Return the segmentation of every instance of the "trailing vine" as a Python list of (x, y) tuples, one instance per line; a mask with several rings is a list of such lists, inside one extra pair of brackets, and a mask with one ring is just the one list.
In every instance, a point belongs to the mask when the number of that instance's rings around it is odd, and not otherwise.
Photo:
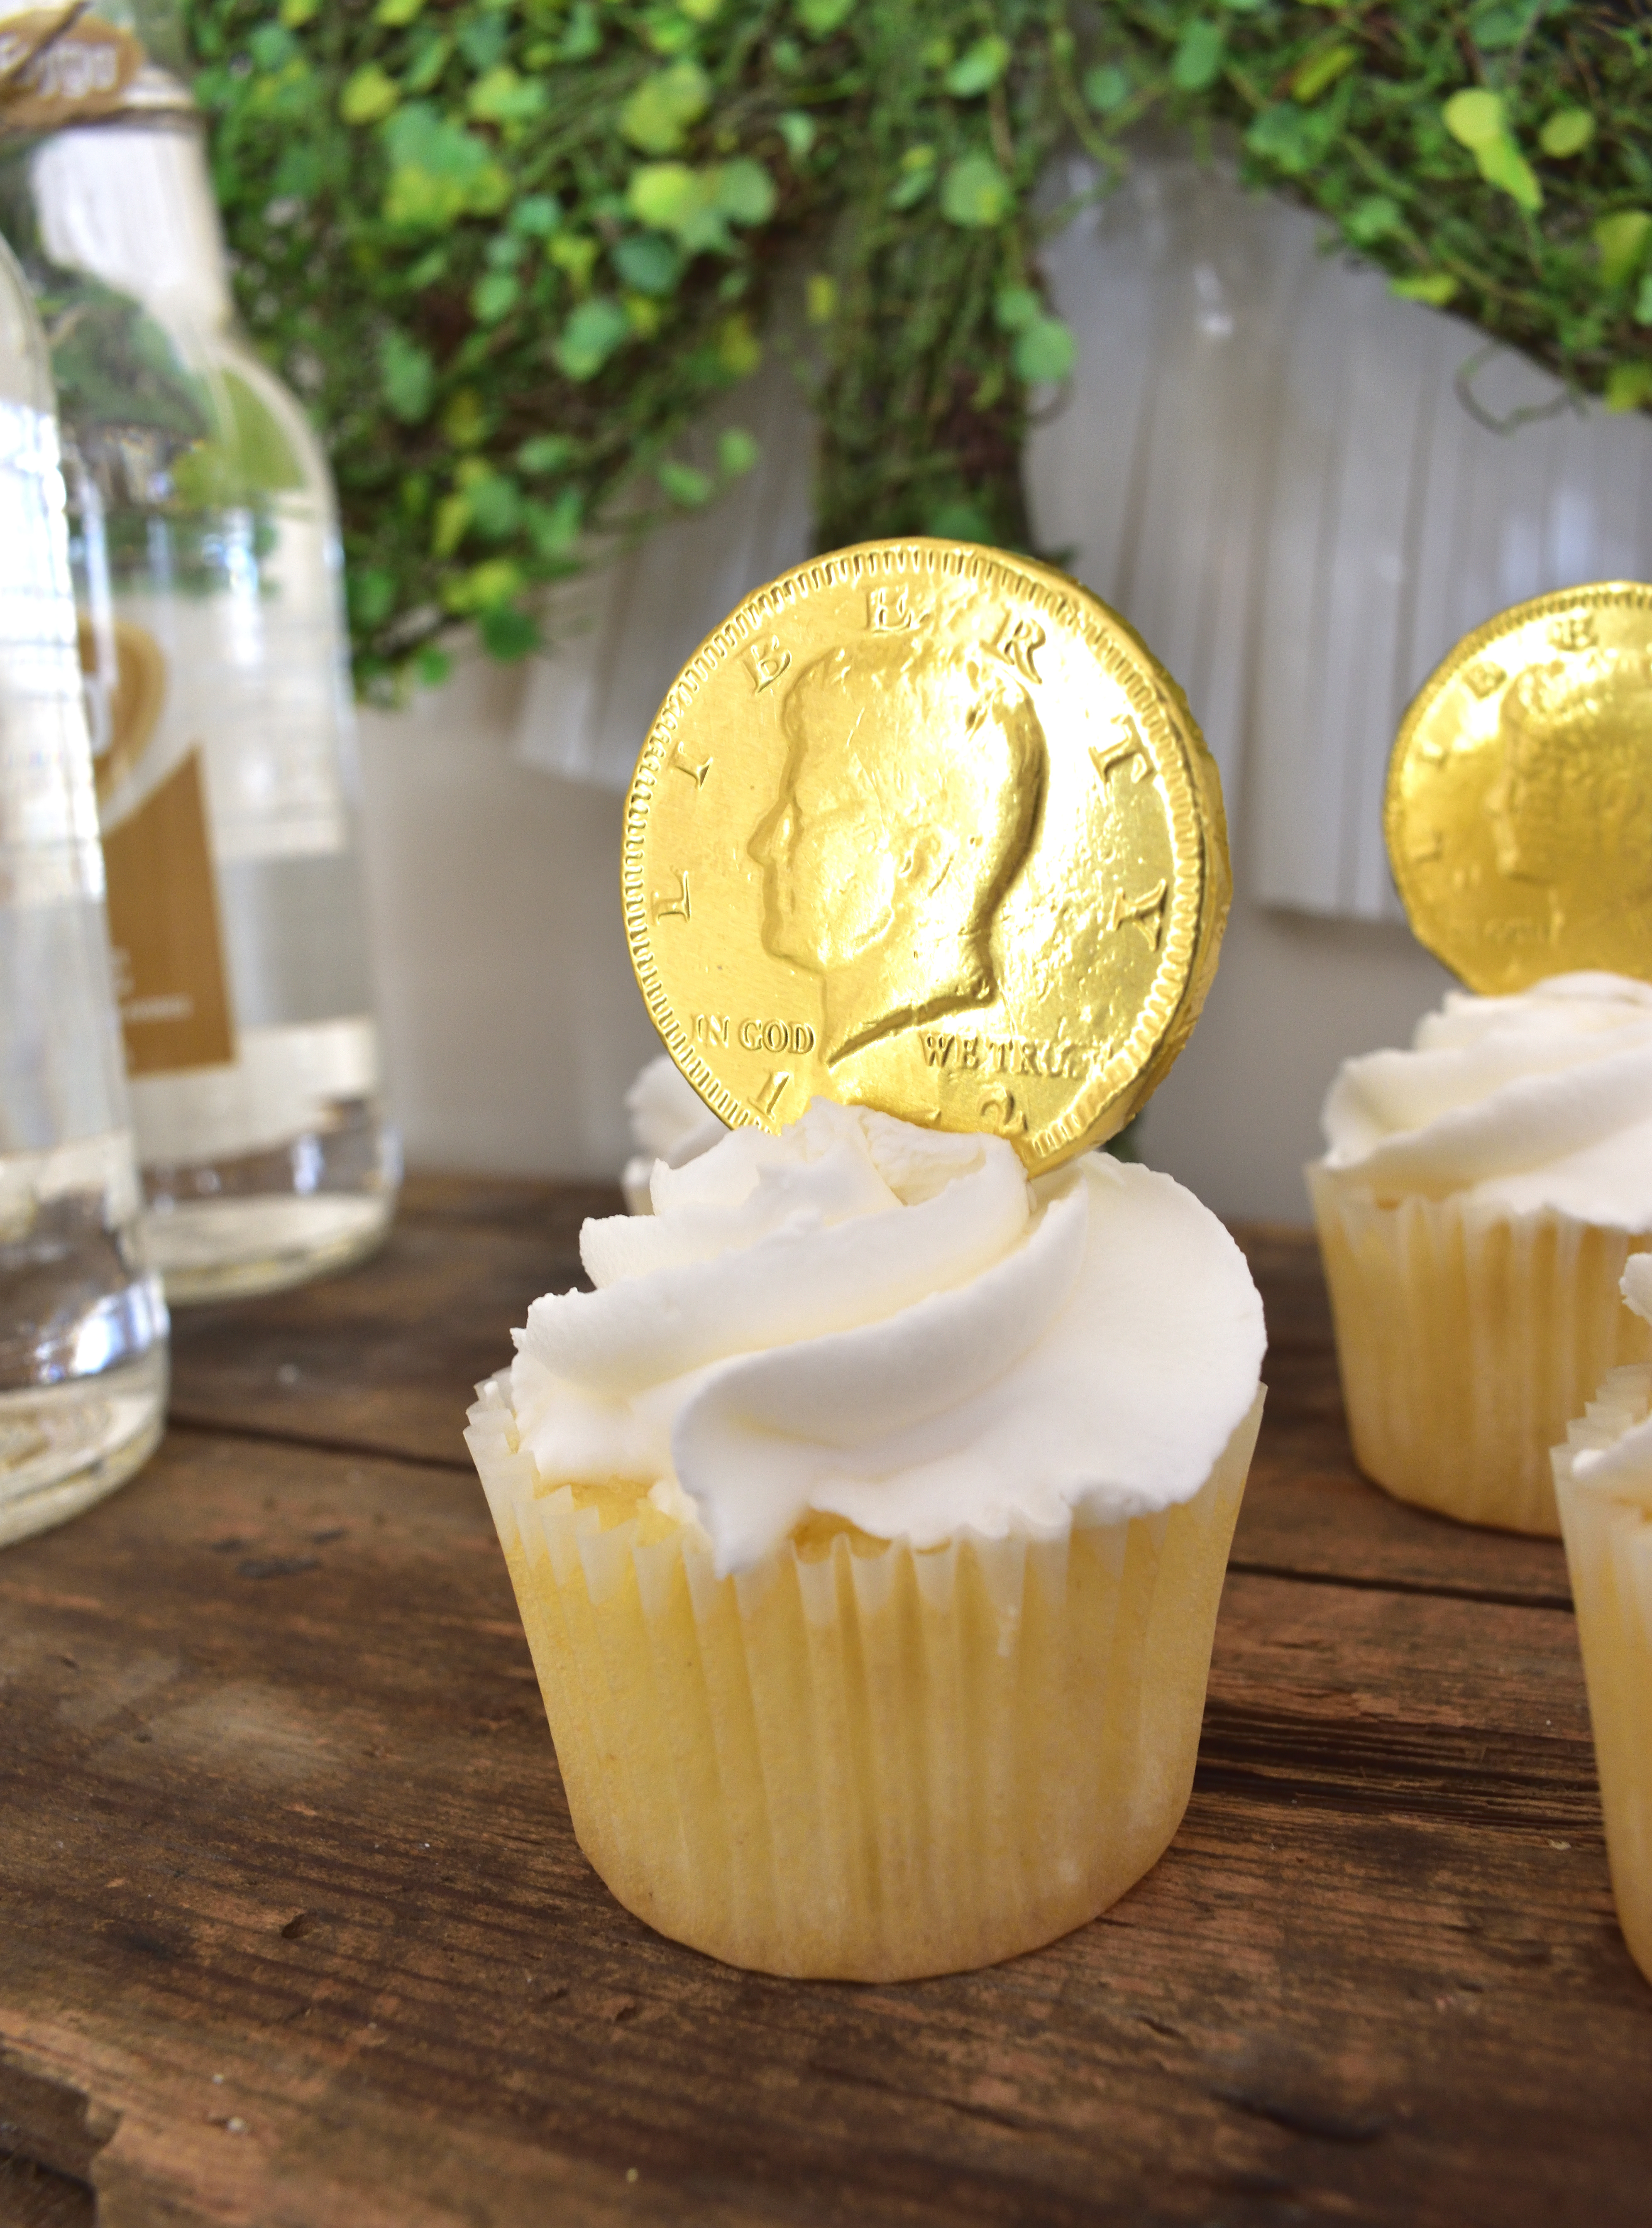
[(799, 366), (823, 427), (816, 518), (820, 545), (914, 529), (1026, 546), (1020, 459), (1030, 400), (1066, 375), (1074, 345), (1040, 287), (1036, 194), (1056, 149), (1076, 143), (1093, 158), (1099, 190), (1119, 174), (1142, 123), (1234, 133), (1245, 179), (1314, 208), (1348, 248), (1387, 270), (1395, 292), (1453, 309), (1618, 409), (1652, 404), (1652, 6), (1547, 0), (187, 0), (189, 31), (244, 318), (324, 427), (341, 492), (358, 682), (375, 694), (444, 670), (443, 636), (464, 620), (506, 658), (539, 645), (538, 591), (668, 514), (705, 505), (755, 460), (749, 435), (700, 432), (706, 404), (755, 368), (780, 273), (802, 257), (810, 343)]

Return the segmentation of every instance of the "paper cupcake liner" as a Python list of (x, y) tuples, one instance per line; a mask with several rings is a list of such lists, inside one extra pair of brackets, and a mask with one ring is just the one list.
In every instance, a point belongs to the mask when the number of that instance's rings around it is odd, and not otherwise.
[(704, 1536), (618, 1490), (540, 1489), (531, 1458), (517, 1450), (503, 1380), (483, 1386), (466, 1436), (489, 1497), (532, 1649), (579, 1845), (618, 1901), (660, 1931), (732, 1963), (794, 1976), (886, 1981), (970, 1969), (1036, 1947), (1096, 1917), (1152, 1866), (1175, 1834), (1190, 1792), (1220, 1593), (1261, 1411), (1261, 1392), (1196, 1497), (1154, 1517), (1077, 1527), (1061, 1540), (960, 1538), (922, 1553), (816, 1521), (748, 1572), (718, 1579)]
[(1359, 1468), (1396, 1496), (1470, 1523), (1552, 1536), (1559, 1534), (1549, 1455), (1608, 1370), (1637, 1353), (1636, 1326), (1617, 1292), (1625, 1258), (1649, 1241), (1549, 1211), (1514, 1218), (1416, 1197), (1385, 1205), (1352, 1178), (1315, 1164), (1306, 1171), (1330, 1292), (1345, 1405)]
[(1570, 1426), (1567, 1444), (1553, 1450), (1553, 1474), (1582, 1649), (1615, 1900), (1624, 1938), (1642, 1973), (1652, 1981), (1652, 1463), (1639, 1477), (1596, 1484), (1573, 1476), (1573, 1458), (1580, 1449), (1610, 1445), (1652, 1410), (1652, 1367), (1643, 1364), (1613, 1371), (1582, 1420)]

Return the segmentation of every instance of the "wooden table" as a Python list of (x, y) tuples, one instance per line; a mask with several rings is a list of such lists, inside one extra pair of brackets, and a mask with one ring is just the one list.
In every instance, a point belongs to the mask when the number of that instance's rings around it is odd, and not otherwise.
[(1295, 1234), (1247, 1234), (1271, 1326), (1269, 1408), (1222, 1606), (1196, 1788), (1183, 1829), (1156, 1871), (1100, 1922), (1035, 1956), (966, 1977), (888, 1987), (788, 1983), (729, 1970), (653, 1936), (607, 1898), (574, 1845), (528, 1655), (484, 1505), (458, 1436), (471, 1383), (503, 1362), (530, 1297), (574, 1279), (579, 1219), (614, 1204), (602, 1190), (430, 1179), (416, 1183), (383, 1258), (331, 1284), (179, 1319), (172, 1431), (146, 1472), (99, 1510), (0, 1556), (0, 2223), (400, 2228), (462, 2223), (968, 2224), (1636, 2223), (1652, 2211), (1652, 1991), (1634, 1971), (1613, 1920), (1574, 1627), (1559, 1547), (1459, 1529), (1395, 1506), (1351, 1470), (1315, 1255)]

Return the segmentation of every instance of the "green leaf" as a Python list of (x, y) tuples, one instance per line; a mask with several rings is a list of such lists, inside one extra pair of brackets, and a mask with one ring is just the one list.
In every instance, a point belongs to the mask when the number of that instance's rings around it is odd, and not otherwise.
[(561, 222), (562, 212), (560, 202), (554, 195), (536, 194), (525, 196), (513, 207), (508, 221), (513, 229), (529, 237), (547, 239), (556, 232)]
[(491, 471), (486, 471), (467, 482), (464, 490), (473, 524), (486, 539), (503, 540), (516, 530), (522, 516), (522, 499), (517, 483), (508, 476)]
[(1226, 28), (1210, 18), (1198, 17), (1184, 28), (1171, 61), (1169, 74), (1172, 85), (1179, 91), (1189, 94), (1204, 91), (1215, 83), (1221, 73), (1226, 50)]
[(1555, 111), (1544, 124), (1540, 133), (1540, 144), (1543, 152), (1553, 159), (1565, 159), (1578, 154), (1591, 144), (1596, 136), (1596, 120), (1591, 111), (1578, 106), (1570, 106)]
[(624, 235), (611, 250), (611, 259), (624, 285), (645, 296), (665, 297), (674, 290), (682, 272), (682, 255), (675, 242), (663, 232), (653, 231)]
[(359, 67), (346, 81), (339, 95), (338, 112), (345, 124), (362, 127), (380, 121), (395, 109), (400, 98), (398, 86), (375, 62)]
[(714, 20), (720, 10), (724, 0), (677, 0), (677, 4), (683, 15), (695, 23), (704, 24)]
[(414, 21), (422, 10), (426, 0), (381, 0), (374, 11), (374, 20), (393, 28), (402, 28)]
[(524, 522), (535, 552), (541, 559), (554, 560), (564, 557), (578, 541), (583, 521), (583, 502), (579, 490), (571, 487), (561, 490), (550, 505), (530, 502), (524, 508)]
[(734, 379), (742, 378), (755, 371), (761, 362), (764, 350), (747, 316), (740, 312), (726, 318), (718, 332), (718, 357), (724, 369)]
[(759, 445), (754, 436), (745, 427), (731, 426), (722, 432), (718, 438), (718, 458), (720, 471), (726, 478), (733, 479), (746, 476), (756, 464), (760, 456)]
[(957, 496), (944, 499), (925, 519), (925, 533), (938, 538), (989, 545), (992, 540), (991, 521), (980, 505), (967, 496)]
[(486, 72), (471, 86), (466, 105), (471, 113), (482, 120), (492, 123), (522, 122), (541, 113), (547, 104), (545, 86), (538, 80), (522, 78), (509, 63), (499, 63)]
[(459, 20), (456, 35), (460, 50), (473, 70), (481, 74), (491, 68), (502, 58), (509, 36), (509, 29), (497, 13), (482, 10), (455, 10)]
[(1518, 45), (1527, 34), (1539, 10), (1532, 5), (1501, 4), (1495, 3), (1475, 10), (1470, 20), (1470, 33), (1477, 48), (1487, 53), (1503, 51)]
[(347, 600), (352, 619), (363, 629), (370, 631), (381, 624), (394, 609), (395, 599), (395, 581), (393, 574), (381, 568), (370, 568), (360, 573), (349, 572), (347, 581)]
[(1350, 43), (1338, 42), (1310, 53), (1297, 67), (1290, 78), (1290, 90), (1295, 99), (1303, 105), (1311, 105), (1359, 60), (1359, 49)]
[(1613, 367), (1605, 385), (1604, 398), (1607, 408), (1613, 412), (1625, 412), (1637, 408), (1652, 399), (1652, 359), (1621, 361)]
[(1068, 377), (1077, 357), (1077, 342), (1070, 328), (1059, 318), (1041, 315), (1016, 333), (1010, 355), (1016, 375), (1028, 384), (1055, 383)]
[(1524, 211), (1534, 214), (1543, 205), (1543, 193), (1540, 181), (1512, 139), (1503, 138), (1474, 150), (1478, 168), (1487, 182), (1509, 195)]
[(609, 297), (596, 296), (579, 304), (569, 317), (553, 349), (554, 359), (566, 377), (576, 383), (584, 383), (595, 376), (629, 336), (631, 328), (624, 306)]
[(291, 58), (296, 50), (296, 43), (289, 31), (279, 23), (264, 23), (253, 31), (247, 42), (249, 53), (258, 69), (273, 73)]
[(1443, 307), (1452, 299), (1459, 290), (1459, 282), (1450, 273), (1434, 272), (1390, 280), (1389, 291), (1399, 298), (1419, 301), (1436, 307)]
[(472, 289), (471, 298), (471, 311), (481, 324), (489, 325), (499, 323), (515, 307), (520, 296), (520, 284), (514, 272), (503, 270), (491, 270), (484, 274)]
[(704, 115), (711, 102), (711, 83), (701, 66), (690, 60), (682, 60), (645, 79), (623, 106), (619, 117), (620, 131), (628, 143), (645, 153), (662, 156), (674, 153), (682, 145), (688, 127)]
[(856, 0), (796, 0), (795, 13), (804, 31), (810, 38), (819, 41), (829, 37), (846, 22), (854, 10)]
[(714, 491), (714, 483), (708, 473), (689, 465), (671, 459), (659, 464), (656, 476), (669, 499), (682, 509), (699, 509), (708, 502)]
[(410, 62), (405, 79), (405, 90), (411, 94), (423, 94), (435, 86), (445, 70), (452, 51), (451, 42), (445, 37), (432, 34), (423, 40)]
[(838, 291), (836, 281), (828, 273), (810, 273), (806, 282), (805, 297), (806, 317), (810, 323), (821, 325), (829, 323), (837, 310)]
[(1652, 271), (1642, 278), (1636, 298), (1634, 311), (1635, 321), (1643, 326), (1652, 326)]
[(1008, 331), (1020, 331), (1031, 325), (1041, 315), (1042, 304), (1040, 296), (1033, 290), (1025, 286), (1011, 285), (1000, 290), (994, 300), (994, 318), (1000, 329)]
[(1652, 215), (1642, 210), (1626, 210), (1604, 217), (1593, 225), (1591, 235), (1599, 253), (1601, 284), (1611, 290), (1622, 285), (1632, 277), (1652, 236)]
[(576, 0), (560, 47), (560, 56), (564, 61), (574, 61), (590, 59), (601, 51), (603, 35), (595, 0)]
[(484, 645), (490, 655), (500, 662), (515, 662), (530, 655), (541, 646), (541, 632), (535, 618), (506, 602), (486, 602), (478, 597), (480, 609), (479, 631)]
[(494, 214), (509, 200), (509, 178), (493, 158), (486, 142), (449, 121), (428, 101), (406, 104), (385, 125), (383, 137), (391, 167), (383, 214), (391, 224), (411, 229), (448, 229), (463, 214)]
[(725, 221), (715, 203), (720, 180), (718, 171), (701, 172), (677, 162), (642, 165), (631, 176), (626, 196), (626, 209), (647, 227), (673, 234), (688, 253), (730, 245)]
[(442, 412), (440, 421), (443, 431), (458, 449), (470, 449), (479, 445), (490, 430), (490, 416), (482, 399), (473, 387), (464, 387), (451, 396)]
[(1362, 247), (1372, 246), (1403, 227), (1403, 214), (1398, 203), (1388, 195), (1378, 194), (1364, 197), (1343, 217), (1343, 227), (1348, 236)]
[(420, 648), (413, 662), (413, 669), (419, 686), (432, 689), (440, 686), (448, 679), (451, 669), (451, 659), (448, 653), (433, 644), (426, 644)]
[(392, 413), (405, 424), (416, 424), (427, 416), (433, 394), (433, 362), (428, 351), (398, 330), (386, 335), (380, 346), (381, 385)]
[(552, 237), (547, 249), (547, 257), (554, 266), (566, 273), (576, 292), (583, 293), (587, 288), (591, 273), (599, 252), (599, 243), (586, 234), (559, 232)]
[(716, 175), (715, 205), (719, 212), (733, 223), (747, 227), (765, 222), (774, 210), (778, 196), (772, 176), (766, 167), (754, 158), (742, 157), (721, 166)]
[(516, 462), (521, 470), (532, 475), (547, 475), (560, 471), (572, 457), (573, 445), (567, 437), (560, 435), (541, 435), (531, 438), (521, 445), (516, 452)]
[(1459, 91), (1444, 103), (1440, 114), (1449, 133), (1461, 144), (1474, 153), (1494, 145), (1505, 138), (1504, 108), (1499, 94), (1478, 87)]
[[(914, 207), (925, 197), (934, 184), (937, 174), (933, 150), (927, 148), (909, 150), (903, 159), (900, 176), (887, 196), (887, 205), (894, 210), (904, 211)], [(913, 160), (917, 157), (924, 157), (922, 161)]]
[(1000, 224), (1015, 206), (1014, 188), (995, 160), (986, 153), (976, 153), (957, 160), (948, 167), (942, 182), (940, 205), (943, 214), (949, 222), (964, 228), (987, 229)]
[(1284, 101), (1263, 110), (1253, 121), (1245, 136), (1245, 145), (1252, 154), (1292, 176), (1303, 176), (1311, 172), (1325, 155), (1338, 130), (1335, 105), (1306, 110), (1294, 101)]
[(283, 0), (279, 13), (281, 23), (290, 29), (298, 29), (311, 20), (318, 11), (321, 0)]
[(817, 134), (816, 124), (810, 117), (800, 111), (790, 110), (781, 113), (778, 119), (778, 125), (790, 157), (794, 164), (804, 159), (814, 146)]
[(1091, 68), (1083, 78), (1081, 90), (1086, 104), (1098, 114), (1107, 115), (1122, 106), (1130, 97), (1133, 89), (1130, 80), (1123, 68), (1111, 64)]
[(437, 507), (431, 543), (432, 554), (440, 560), (451, 556), (458, 547), (469, 528), (471, 518), (468, 499), (464, 493), (455, 491), (444, 497)]
[(989, 34), (977, 38), (948, 69), (943, 80), (946, 92), (958, 99), (971, 99), (984, 93), (998, 82), (1008, 67), (1011, 54), (1009, 42), (999, 35)]

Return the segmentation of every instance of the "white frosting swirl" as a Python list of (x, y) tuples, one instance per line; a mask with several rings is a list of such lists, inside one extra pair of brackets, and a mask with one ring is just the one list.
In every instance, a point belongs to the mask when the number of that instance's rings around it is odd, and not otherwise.
[(656, 1160), (663, 1159), (677, 1167), (704, 1151), (727, 1133), (725, 1124), (705, 1104), (668, 1053), (662, 1053), (640, 1069), (626, 1092), (624, 1102), (635, 1149), (621, 1174), (621, 1185), (630, 1213), (646, 1213), (652, 1211), (649, 1187)]
[(1411, 1051), (1385, 1050), (1345, 1062), (1328, 1097), (1322, 1115), (1329, 1168), (1354, 1173), (1380, 1195), (1444, 1197), (1516, 1213), (1553, 1209), (1597, 1225), (1640, 1232), (1652, 1228), (1652, 984), (1610, 973), (1579, 973), (1550, 978), (1520, 994), (1495, 998), (1448, 993), (1441, 1010), (1419, 1022)]
[(510, 1390), (520, 1437), (547, 1482), (630, 1481), (705, 1528), (722, 1572), (756, 1562), (811, 1510), (844, 1517), (875, 1536), (932, 1546), (957, 1533), (1065, 1532), (1075, 1516), (1100, 1521), (1162, 1508), (1195, 1494), (1255, 1397), (1265, 1339), (1261, 1304), (1239, 1250), (1213, 1216), (1170, 1178), (1094, 1154), (1033, 1185), (1002, 1140), (931, 1132), (878, 1114), (819, 1101), (780, 1135), (738, 1130), (682, 1168), (655, 1167), (652, 1217), (592, 1220), (582, 1231), (582, 1259), (597, 1290), (541, 1297), (520, 1334)]

